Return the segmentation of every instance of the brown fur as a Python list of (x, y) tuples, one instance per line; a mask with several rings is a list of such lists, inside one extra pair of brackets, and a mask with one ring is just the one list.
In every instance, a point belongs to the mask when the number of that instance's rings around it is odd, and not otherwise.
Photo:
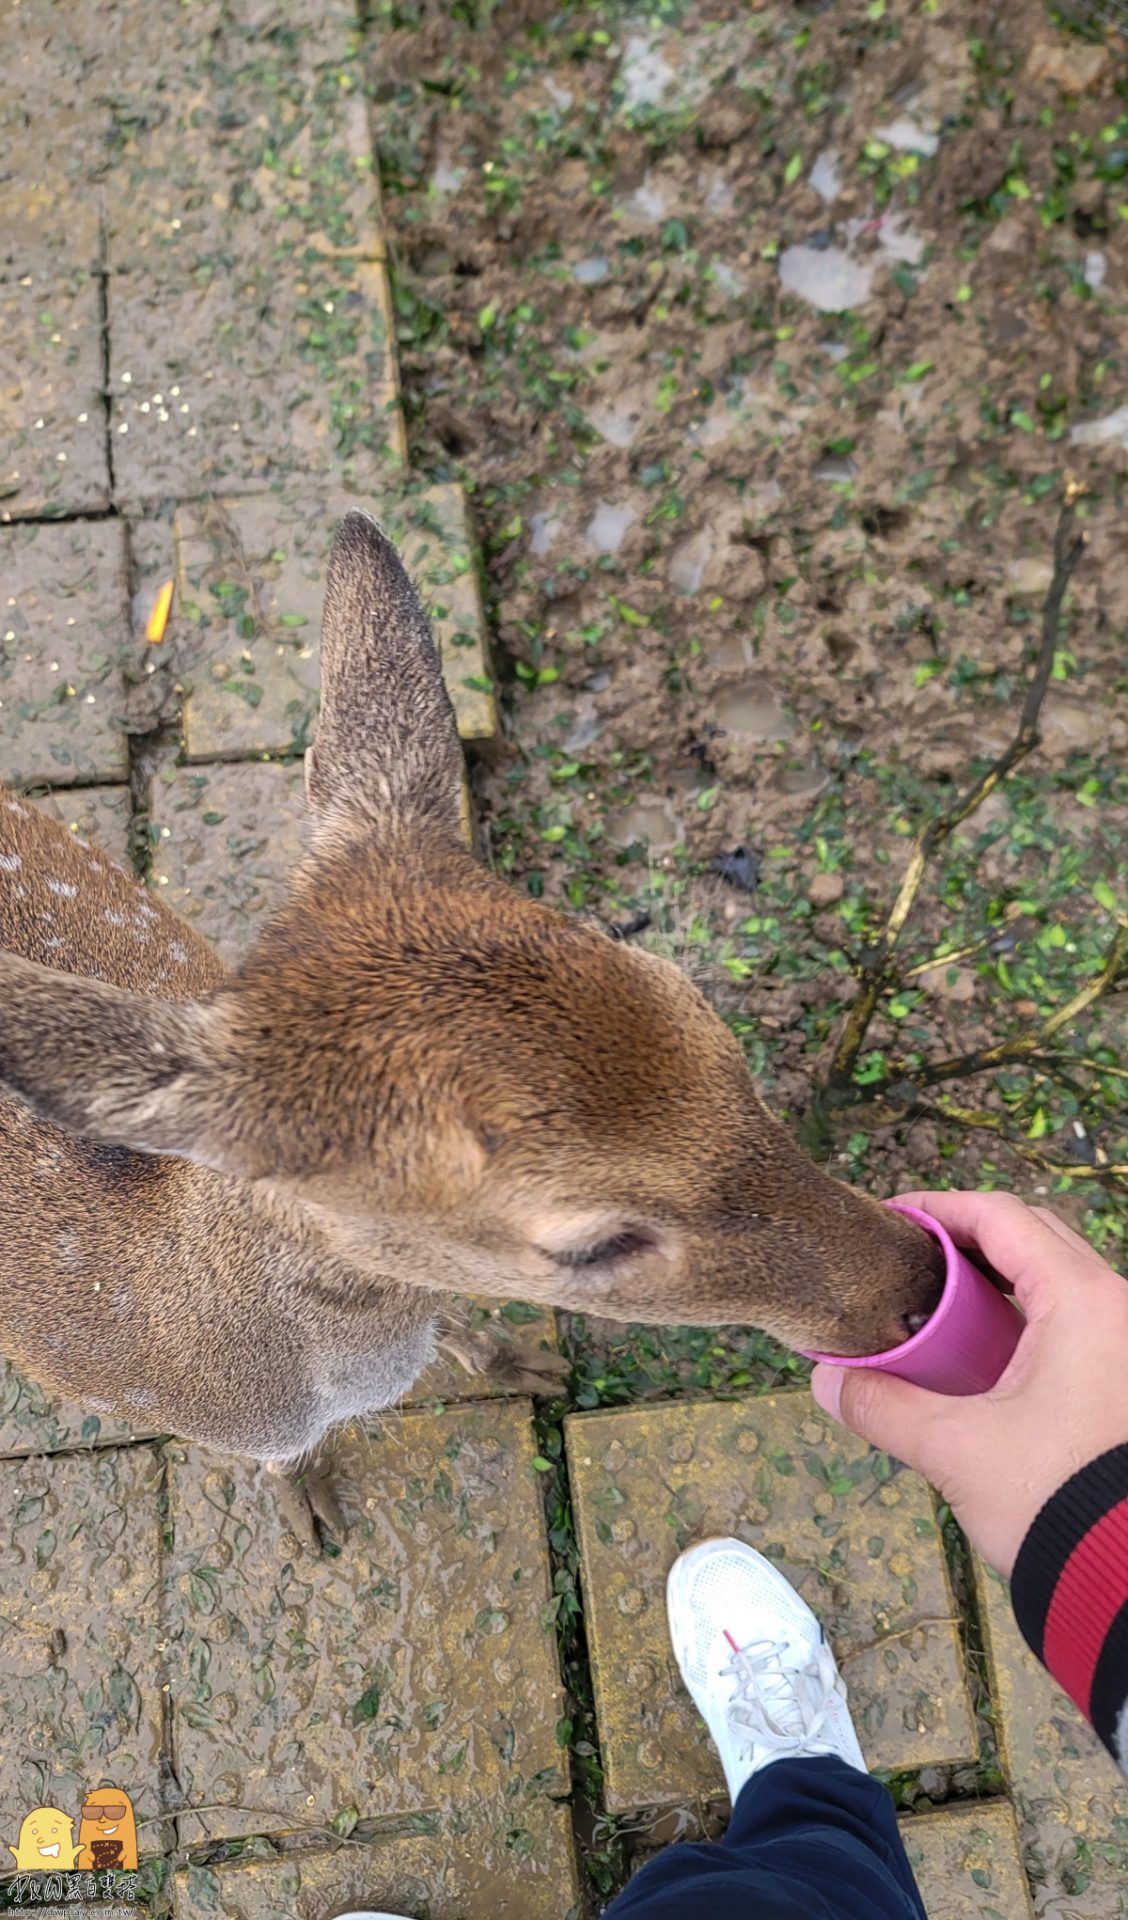
[(13, 795), (0, 805), (0, 1105), (0, 1351), (51, 1388), (146, 1425), (273, 1461), (300, 1456), (335, 1422), (398, 1398), (431, 1356), (435, 1294), (466, 1290), (663, 1323), (755, 1322), (790, 1342), (854, 1353), (889, 1345), (935, 1300), (935, 1250), (918, 1229), (816, 1170), (757, 1099), (735, 1038), (676, 968), (519, 896), (474, 862), (459, 840), (459, 743), (427, 623), (395, 553), (371, 520), (348, 515), (330, 561), (322, 651), (323, 712), (309, 770), (313, 847), (289, 899), (236, 975), (228, 977), (196, 935), (103, 858)]

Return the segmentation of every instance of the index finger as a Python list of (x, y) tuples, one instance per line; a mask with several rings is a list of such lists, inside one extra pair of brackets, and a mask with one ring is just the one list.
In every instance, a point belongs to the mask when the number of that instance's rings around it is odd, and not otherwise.
[(1083, 1241), (1077, 1248), (1044, 1219), (1014, 1195), (1000, 1192), (965, 1192), (946, 1190), (898, 1196), (934, 1217), (958, 1245), (979, 1253), (1014, 1289), (1017, 1299), (1030, 1319), (1040, 1318), (1068, 1290), (1074, 1295), (1079, 1280), (1098, 1277), (1106, 1264)]

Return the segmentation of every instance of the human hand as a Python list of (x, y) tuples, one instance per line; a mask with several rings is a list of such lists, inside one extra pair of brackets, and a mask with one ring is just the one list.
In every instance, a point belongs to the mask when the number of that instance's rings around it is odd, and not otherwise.
[(932, 1215), (970, 1256), (993, 1268), (1012, 1289), (1028, 1320), (1011, 1361), (993, 1390), (970, 1397), (945, 1397), (879, 1371), (817, 1364), (810, 1384), (818, 1405), (862, 1437), (923, 1474), (941, 1491), (970, 1539), (990, 1564), (1009, 1577), (1022, 1540), (1043, 1505), (1079, 1468), (1128, 1438), (1128, 1283), (1046, 1207), (1030, 1208), (1009, 1194), (946, 1191), (898, 1196)]

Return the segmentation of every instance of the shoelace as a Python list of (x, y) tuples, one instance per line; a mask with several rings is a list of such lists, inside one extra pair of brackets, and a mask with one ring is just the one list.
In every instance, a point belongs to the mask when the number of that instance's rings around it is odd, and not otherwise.
[(782, 1649), (776, 1642), (754, 1642), (733, 1653), (722, 1673), (734, 1675), (737, 1685), (727, 1713), (731, 1722), (749, 1734), (753, 1743), (783, 1752), (794, 1751), (818, 1738), (827, 1719), (836, 1677), (828, 1647), (822, 1643), (811, 1661), (798, 1668), (783, 1665)]

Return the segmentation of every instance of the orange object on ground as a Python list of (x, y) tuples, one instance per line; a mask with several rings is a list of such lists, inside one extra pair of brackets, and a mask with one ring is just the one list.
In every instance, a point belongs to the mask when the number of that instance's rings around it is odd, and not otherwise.
[(174, 590), (174, 580), (169, 580), (161, 587), (146, 627), (146, 637), (152, 644), (159, 644), (163, 639), (167, 626)]

